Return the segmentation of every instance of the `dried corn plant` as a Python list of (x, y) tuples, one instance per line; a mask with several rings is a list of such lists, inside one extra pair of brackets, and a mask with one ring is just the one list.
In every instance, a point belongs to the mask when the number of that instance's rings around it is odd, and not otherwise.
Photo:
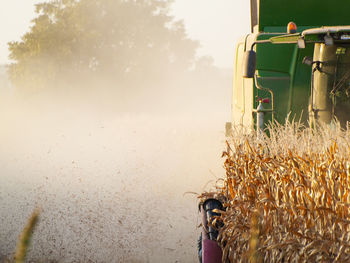
[(15, 259), (15, 263), (21, 263), (25, 262), (25, 260), (30, 243), (34, 229), (38, 221), (39, 216), (40, 212), (39, 209), (35, 209), (37, 210), (34, 210), (31, 216), (28, 220), (26, 225), (22, 231), (22, 232), (18, 240), (16, 251), (14, 258)]
[(235, 129), (224, 153), (225, 160), (226, 175), (224, 186), (219, 189), (217, 194), (225, 197), (225, 203), (226, 211), (221, 214), (221, 219), (224, 223), (218, 239), (223, 249), (224, 262), (350, 262), (350, 139), (350, 130), (343, 130), (337, 125), (330, 127), (324, 126), (313, 130), (296, 123), (288, 123), (284, 125), (270, 125), (269, 130), (269, 136), (258, 136), (246, 133), (239, 129)]

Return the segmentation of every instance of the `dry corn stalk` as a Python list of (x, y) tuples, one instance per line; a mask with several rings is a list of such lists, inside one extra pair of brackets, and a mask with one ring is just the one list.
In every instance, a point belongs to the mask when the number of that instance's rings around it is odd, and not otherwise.
[(19, 238), (16, 249), (15, 257), (15, 263), (21, 263), (25, 262), (26, 255), (28, 250), (33, 232), (36, 225), (38, 221), (39, 215), (39, 209), (35, 209), (28, 221)]
[(225, 187), (219, 189), (218, 195), (224, 195), (226, 210), (221, 216), (224, 226), (220, 231), (219, 241), (223, 249), (224, 262), (350, 262), (350, 147), (350, 131), (336, 127), (331, 130), (327, 127), (321, 128), (317, 131), (302, 127), (298, 124), (288, 123), (284, 126), (270, 126), (270, 136), (265, 138), (243, 135), (238, 132), (232, 136), (232, 142), (228, 144), (228, 149), (224, 152), (226, 173)]

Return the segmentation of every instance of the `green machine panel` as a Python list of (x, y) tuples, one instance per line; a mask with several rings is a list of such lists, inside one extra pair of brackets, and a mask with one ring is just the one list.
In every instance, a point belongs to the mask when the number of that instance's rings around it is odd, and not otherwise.
[(286, 0), (257, 0), (258, 10), (258, 16), (259, 32), (270, 32), (272, 27), (276, 27), (287, 26), (288, 22), (293, 21), (299, 26), (308, 27), (330, 26), (343, 25), (350, 25), (349, 15), (350, 5), (350, 0), (337, 0), (333, 1), (329, 0), (292, 0), (294, 1)]

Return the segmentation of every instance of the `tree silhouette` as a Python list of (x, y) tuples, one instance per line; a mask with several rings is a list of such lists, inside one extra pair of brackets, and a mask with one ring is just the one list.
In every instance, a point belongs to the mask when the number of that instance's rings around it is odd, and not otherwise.
[(117, 81), (127, 82), (131, 80), (140, 79), (151, 82), (170, 74), (180, 74), (189, 69), (193, 64), (198, 43), (190, 39), (186, 35), (183, 23), (175, 20), (169, 13), (170, 1), (152, 0), (55, 0), (36, 4), (36, 18), (32, 20), (32, 25), (29, 31), (22, 37), (21, 41), (9, 43), (10, 58), (13, 62), (8, 69), (11, 81), (17, 86), (32, 87), (46, 87), (64, 79), (73, 80), (84, 79), (88, 81), (97, 77)]

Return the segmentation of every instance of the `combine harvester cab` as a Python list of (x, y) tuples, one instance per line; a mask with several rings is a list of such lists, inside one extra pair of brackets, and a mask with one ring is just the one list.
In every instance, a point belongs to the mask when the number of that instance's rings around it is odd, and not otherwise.
[[(293, 1), (279, 0), (251, 0), (251, 33), (242, 38), (237, 45), (234, 71), (232, 99), (232, 121), (226, 124), (226, 133), (230, 134), (233, 125), (242, 125), (262, 132), (269, 122), (275, 122), (283, 123), (288, 119), (298, 119), (306, 125), (316, 125), (321, 122), (330, 124), (336, 118), (344, 128), (350, 119), (350, 23), (348, 12), (350, 8), (350, 1), (346, 0), (331, 1), (327, 0), (297, 0)], [(200, 262), (209, 263), (217, 263), (222, 261), (217, 256), (220, 246), (215, 247), (209, 242), (202, 238), (199, 245)], [(210, 223), (219, 215), (203, 212), (203, 233), (208, 232)], [(211, 257), (201, 252), (205, 250), (216, 255)], [(207, 200), (202, 200), (201, 204), (205, 204)], [(210, 237), (214, 242), (217, 237)]]

